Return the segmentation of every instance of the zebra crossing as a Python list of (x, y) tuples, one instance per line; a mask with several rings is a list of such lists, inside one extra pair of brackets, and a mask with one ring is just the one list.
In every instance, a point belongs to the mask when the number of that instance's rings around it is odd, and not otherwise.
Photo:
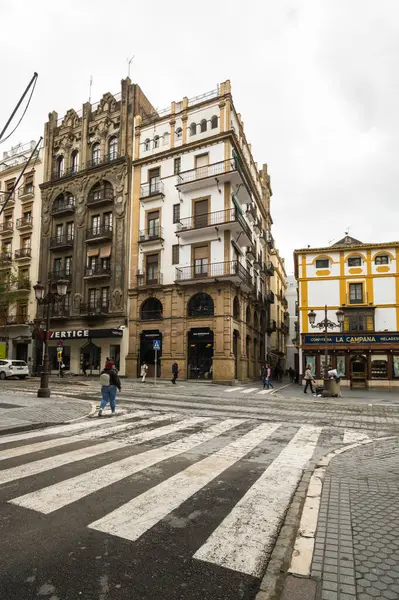
[[(284, 515), (304, 470), (314, 458), (318, 449), (325, 451), (326, 439), (333, 437), (339, 445), (368, 437), (366, 433), (352, 430), (333, 430), (327, 427), (258, 421), (245, 418), (226, 418), (211, 416), (189, 416), (175, 412), (166, 413), (147, 410), (137, 410), (112, 419), (94, 419), (27, 433), (0, 437), (0, 501), (33, 515), (37, 513), (46, 516), (48, 526), (60, 511), (76, 511), (80, 503), (93, 498), (97, 519), (87, 518), (86, 529), (134, 544), (183, 509), (188, 502), (199, 501), (204, 493), (215, 494), (217, 509), (204, 512), (203, 519), (218, 517), (219, 521), (203, 536), (203, 521), (197, 522), (199, 541), (190, 558), (199, 564), (215, 565), (258, 578), (262, 576)], [(102, 510), (102, 504), (94, 500), (107, 492), (112, 498), (112, 509)], [(146, 479), (137, 493), (135, 477), (146, 472)], [(232, 495), (223, 491), (230, 486), (240, 491)], [(153, 468), (158, 475), (153, 481)], [(118, 502), (120, 488), (124, 491)]]
[(274, 391), (276, 391), (275, 388), (269, 389), (260, 389), (259, 387), (253, 388), (230, 387), (229, 387), (224, 390), (225, 393), (234, 393), (232, 392), (244, 394), (261, 395), (266, 395), (271, 393)]

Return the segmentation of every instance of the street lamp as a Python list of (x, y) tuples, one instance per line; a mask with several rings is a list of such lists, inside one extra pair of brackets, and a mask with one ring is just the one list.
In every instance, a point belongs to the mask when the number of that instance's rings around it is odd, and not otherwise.
[(309, 311), (308, 316), (309, 322), (312, 328), (318, 328), (322, 330), (324, 329), (325, 346), (324, 353), (325, 351), (324, 374), (324, 391), (327, 392), (329, 386), (328, 367), (328, 329), (333, 329), (337, 327), (341, 328), (344, 321), (344, 313), (342, 310), (338, 310), (336, 313), (338, 323), (335, 323), (329, 320), (327, 314), (327, 305), (325, 305), (325, 311), (324, 309), (325, 317), (320, 322), (316, 323), (316, 314), (314, 310)]
[(40, 387), (37, 393), (37, 397), (47, 398), (51, 396), (51, 392), (49, 388), (49, 365), (48, 342), (48, 336), (50, 328), (50, 317), (51, 307), (56, 303), (62, 300), (66, 295), (67, 291), (68, 281), (59, 279), (56, 283), (57, 287), (57, 293), (52, 293), (52, 281), (50, 277), (47, 283), (47, 293), (44, 285), (39, 282), (33, 286), (37, 303), (45, 306), (45, 321), (46, 325), (45, 330), (45, 339), (44, 354), (43, 369), (41, 375)]

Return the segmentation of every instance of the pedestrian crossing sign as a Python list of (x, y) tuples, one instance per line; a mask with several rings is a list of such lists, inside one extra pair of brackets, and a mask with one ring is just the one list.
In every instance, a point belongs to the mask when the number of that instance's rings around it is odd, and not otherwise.
[(158, 339), (154, 339), (153, 342), (153, 350), (160, 351), (161, 349), (161, 341)]

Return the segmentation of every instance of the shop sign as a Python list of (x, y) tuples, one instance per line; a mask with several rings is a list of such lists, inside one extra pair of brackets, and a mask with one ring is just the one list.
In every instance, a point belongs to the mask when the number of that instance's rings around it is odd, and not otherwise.
[[(399, 333), (388, 334), (350, 335), (335, 334), (327, 336), (327, 343), (332, 344), (399, 344)], [(303, 344), (308, 345), (316, 344), (320, 345), (325, 343), (325, 339), (324, 335), (303, 335)]]
[(86, 330), (53, 331), (49, 331), (48, 338), (50, 340), (60, 340), (81, 339), (98, 338), (121, 337), (123, 336), (123, 329), (100, 329), (90, 330), (84, 329)]

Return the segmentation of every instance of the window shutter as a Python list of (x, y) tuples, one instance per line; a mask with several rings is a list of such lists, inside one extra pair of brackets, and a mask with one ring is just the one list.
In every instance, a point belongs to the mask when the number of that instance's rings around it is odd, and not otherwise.
[(374, 320), (372, 315), (367, 315), (366, 320), (366, 327), (367, 331), (373, 331), (374, 329)]
[(349, 317), (350, 316), (346, 315), (344, 317), (344, 331), (349, 331), (350, 327), (349, 322)]

